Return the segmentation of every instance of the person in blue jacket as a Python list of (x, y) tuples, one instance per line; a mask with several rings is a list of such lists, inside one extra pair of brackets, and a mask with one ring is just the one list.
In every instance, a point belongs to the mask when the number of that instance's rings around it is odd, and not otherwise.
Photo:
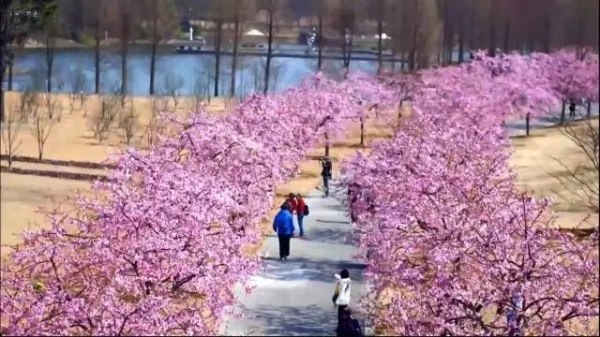
[(289, 210), (289, 206), (286, 201), (281, 207), (280, 211), (277, 214), (274, 219), (273, 226), (273, 230), (277, 233), (279, 241), (280, 261), (286, 261), (290, 254), (290, 244), (291, 238), (294, 234), (295, 229), (293, 221), (293, 217)]

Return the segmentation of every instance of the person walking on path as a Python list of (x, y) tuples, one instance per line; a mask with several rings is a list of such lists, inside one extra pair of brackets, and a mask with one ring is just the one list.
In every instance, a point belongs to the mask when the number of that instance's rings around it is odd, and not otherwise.
[(273, 230), (277, 233), (279, 242), (280, 260), (283, 261), (287, 260), (290, 254), (290, 244), (291, 238), (295, 232), (295, 228), (293, 222), (293, 217), (289, 210), (289, 203), (284, 203), (278, 213), (275, 217), (273, 224)]
[(296, 194), (296, 211), (299, 230), (299, 237), (303, 237), (304, 235), (303, 224), (303, 220), (304, 216), (308, 215), (308, 208), (305, 202), (300, 194)]
[(325, 193), (325, 197), (329, 197), (329, 181), (332, 177), (332, 164), (331, 159), (327, 156), (326, 156), (322, 158), (321, 162), (322, 168), (321, 175), (323, 178), (323, 188)]
[(335, 291), (332, 300), (334, 304), (338, 309), (338, 322), (336, 330), (337, 331), (339, 330), (340, 324), (344, 310), (347, 308), (350, 303), (351, 295), (351, 281), (348, 270), (344, 269), (339, 274), (335, 274), (335, 277), (337, 280)]
[(360, 188), (359, 184), (355, 182), (353, 182), (349, 184), (348, 189), (348, 202), (350, 214), (351, 222), (355, 223), (357, 219), (355, 213), (355, 205), (359, 198), (359, 194)]
[(345, 308), (342, 312), (342, 314), (339, 326), (336, 332), (336, 337), (363, 337), (364, 335), (362, 329), (358, 320), (352, 317), (351, 308)]
[(285, 202), (288, 204), (290, 213), (293, 215), (294, 211), (295, 213), (297, 209), (297, 203), (296, 197), (294, 193), (290, 193), (289, 192), (288, 197)]
[(576, 110), (576, 100), (574, 99), (570, 99), (569, 102), (569, 117), (570, 119), (574, 119), (576, 114), (575, 112)]

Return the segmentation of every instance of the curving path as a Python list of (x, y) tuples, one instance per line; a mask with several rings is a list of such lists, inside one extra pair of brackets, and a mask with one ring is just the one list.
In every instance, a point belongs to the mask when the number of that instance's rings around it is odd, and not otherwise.
[[(351, 233), (351, 226), (347, 218), (346, 209), (335, 197), (345, 197), (345, 191), (340, 190), (334, 182), (331, 187), (332, 197), (325, 199), (321, 191), (315, 190), (305, 197), (305, 201), (309, 205), (310, 215), (304, 219), (305, 238), (293, 238), (291, 244), (291, 254), (288, 261), (282, 263), (278, 258), (278, 242), (276, 236), (269, 236), (261, 249), (263, 260), (263, 270), (249, 282), (256, 288), (248, 295), (239, 286), (235, 289), (241, 302), (235, 310), (244, 314), (244, 318), (231, 318), (222, 329), (222, 334), (232, 336), (248, 335), (263, 336), (275, 335), (318, 336), (335, 335), (334, 331), (337, 320), (337, 311), (331, 301), (335, 284), (334, 274), (345, 268), (349, 270), (353, 284), (353, 302), (354, 316), (360, 320), (363, 327), (366, 322), (356, 308), (356, 303), (365, 289), (362, 273), (365, 267), (352, 257), (357, 253), (356, 238)], [(370, 333), (368, 326), (365, 332)]]

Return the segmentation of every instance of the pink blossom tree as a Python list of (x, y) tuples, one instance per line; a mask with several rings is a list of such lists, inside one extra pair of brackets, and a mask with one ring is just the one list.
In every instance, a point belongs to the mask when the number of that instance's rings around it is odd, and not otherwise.
[(512, 334), (563, 335), (573, 331), (577, 325), (589, 327), (598, 315), (598, 245), (597, 232), (591, 237), (580, 239), (551, 228), (552, 217), (546, 200), (537, 201), (515, 189), (515, 174), (508, 169), (508, 137), (501, 123), (516, 113), (541, 114), (558, 101), (543, 55), (521, 59), (513, 54), (500, 58), (479, 57), (475, 62), (465, 66), (422, 71), (411, 96), (414, 114), (398, 131), (392, 141), (377, 144), (369, 156), (357, 155), (344, 165), (348, 185), (358, 186), (368, 194), (368, 198), (359, 198), (352, 203), (356, 229), (361, 235), (361, 251), (369, 266), (367, 274), (373, 284), (375, 297), (363, 301), (378, 326), (386, 328), (388, 333), (403, 335), (508, 335)]
[(231, 288), (237, 283), (242, 283), (260, 267), (258, 258), (246, 252), (249, 247), (257, 243), (262, 235), (259, 224), (272, 207), (274, 187), (294, 175), (304, 154), (321, 143), (323, 133), (341, 133), (347, 123), (347, 111), (356, 110), (354, 101), (346, 99), (342, 84), (317, 75), (299, 87), (271, 96), (252, 96), (235, 108), (224, 119), (199, 113), (186, 120), (164, 118), (174, 134), (161, 137), (160, 142), (146, 153), (128, 149), (118, 160), (118, 167), (110, 173), (108, 181), (93, 183), (94, 197), (78, 196), (78, 214), (51, 213), (49, 229), (24, 233), (24, 242), (14, 247), (9, 257), (12, 263), (1, 267), (3, 283), (0, 291), (1, 333), (12, 335), (214, 335), (235, 300)]

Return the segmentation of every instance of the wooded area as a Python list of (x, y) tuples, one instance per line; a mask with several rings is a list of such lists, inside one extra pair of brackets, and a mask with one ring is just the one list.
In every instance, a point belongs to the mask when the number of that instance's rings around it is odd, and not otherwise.
[[(378, 52), (379, 72), (385, 70), (382, 60), (384, 51), (402, 59), (399, 69), (393, 62), (390, 70), (411, 70), (429, 67), (432, 63), (445, 65), (454, 62), (463, 62), (468, 51), (484, 49), (493, 55), (499, 50), (524, 52), (539, 51), (546, 52), (567, 46), (598, 49), (599, 1), (595, 0), (86, 0), (2, 0), (3, 23), (1, 33), (2, 79), (8, 77), (8, 90), (12, 89), (12, 69), (14, 49), (20, 48), (28, 35), (44, 44), (46, 52), (45, 70), (47, 91), (52, 91), (53, 57), (59, 41), (70, 41), (80, 47), (95, 49), (95, 70), (94, 93), (100, 93), (101, 77), (100, 49), (106, 45), (118, 46), (121, 59), (121, 94), (127, 92), (127, 59), (131, 43), (151, 45), (149, 94), (155, 94), (157, 49), (159, 45), (167, 40), (185, 42), (189, 26), (210, 45), (214, 47), (214, 96), (235, 94), (235, 75), (231, 76), (229, 93), (224, 93), (219, 89), (222, 49), (233, 52), (230, 74), (236, 74), (240, 65), (238, 61), (239, 47), (249, 38), (242, 34), (252, 28), (261, 31), (265, 37), (259, 37), (266, 50), (266, 61), (262, 68), (264, 79), (261, 91), (268, 92), (272, 68), (272, 46), (283, 38), (297, 41), (300, 34), (315, 29), (318, 33), (318, 71), (323, 68), (322, 49), (336, 48), (342, 51), (342, 63), (339, 68), (349, 69), (353, 51), (358, 47)], [(36, 6), (49, 9), (34, 23), (23, 24), (14, 18), (20, 8), (32, 8)]]

